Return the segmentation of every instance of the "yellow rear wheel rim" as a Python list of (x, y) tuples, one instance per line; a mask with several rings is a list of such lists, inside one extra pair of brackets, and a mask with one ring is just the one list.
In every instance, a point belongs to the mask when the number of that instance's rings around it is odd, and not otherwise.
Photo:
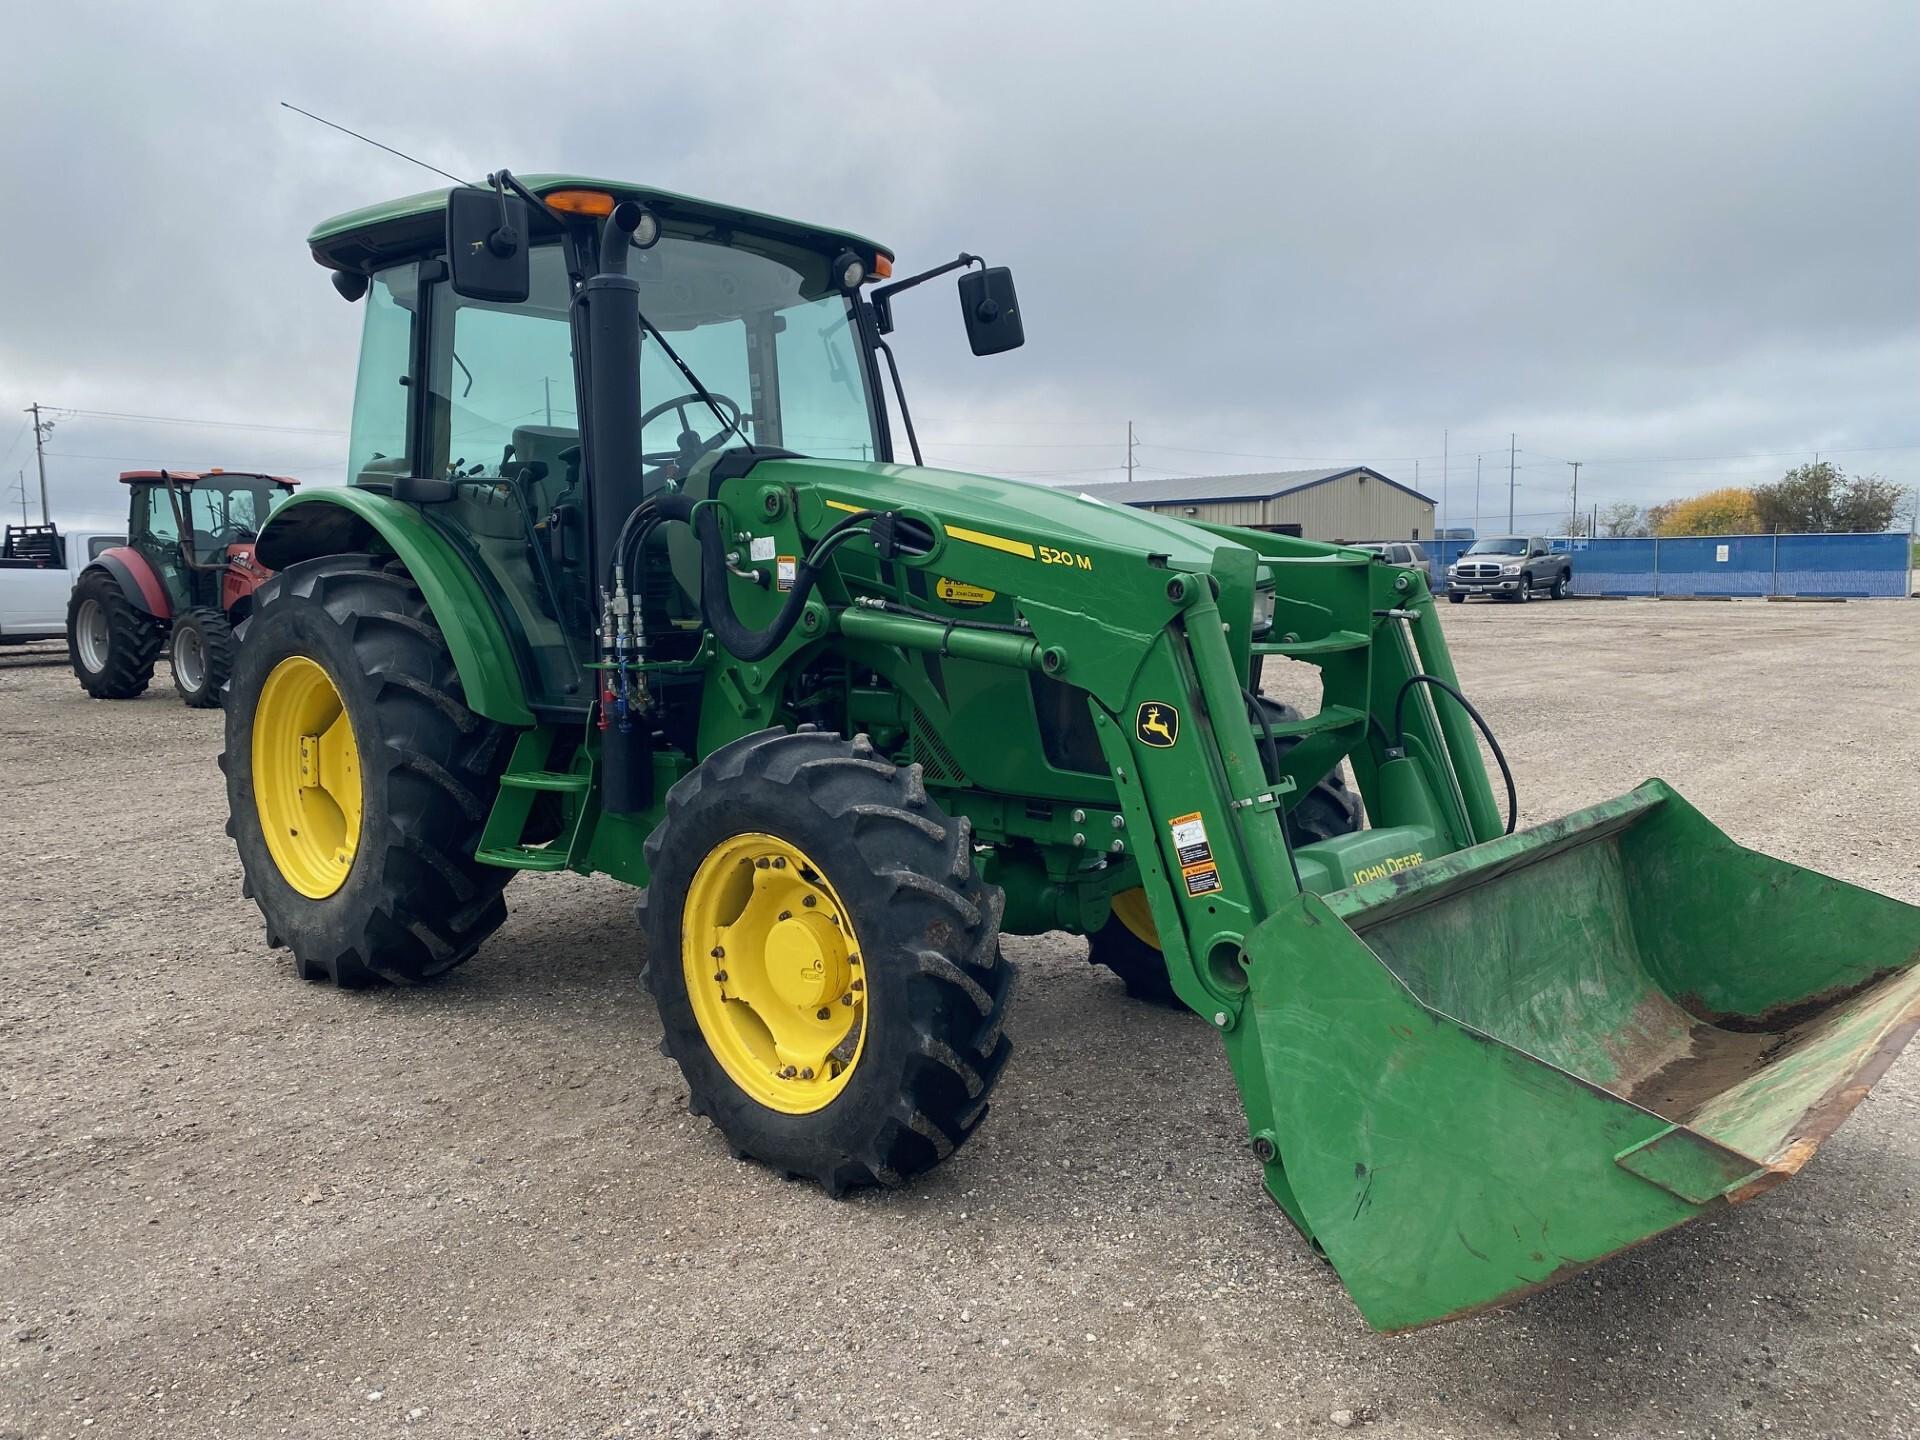
[(341, 697), (326, 671), (314, 659), (296, 655), (284, 659), (269, 673), (256, 701), (252, 742), (253, 791), (266, 845), (282, 877), (300, 894), (321, 900), (335, 893), (347, 879), (359, 843), (362, 818), (362, 787), (357, 743)]
[(1157, 950), (1161, 948), (1157, 930), (1144, 889), (1135, 888), (1113, 894), (1110, 902), (1113, 913), (1134, 936), (1143, 943)]
[(845, 1089), (863, 1053), (869, 1001), (863, 960), (849, 914), (823, 872), (799, 848), (778, 837), (758, 832), (737, 835), (715, 847), (702, 861), (690, 884), (683, 910), (682, 945), (685, 984), (694, 1016), (709, 1050), (730, 1078), (756, 1102), (783, 1114), (809, 1114), (826, 1107)]

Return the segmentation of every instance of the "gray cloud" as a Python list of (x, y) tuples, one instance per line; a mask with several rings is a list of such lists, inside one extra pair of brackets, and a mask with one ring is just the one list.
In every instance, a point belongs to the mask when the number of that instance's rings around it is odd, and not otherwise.
[[(1852, 467), (1919, 479), (1920, 439), (1920, 150), (1914, 122), (1920, 15), (1910, 4), (1541, 6), (1475, 5), (1002, 6), (938, 15), (903, 7), (392, 6), (41, 6), (13, 19), (9, 85), (0, 88), (0, 173), (12, 202), (0, 282), (0, 446), (30, 398), (90, 410), (345, 429), (358, 321), (307, 258), (303, 235), (327, 213), (433, 185), (434, 178), (277, 108), (287, 98), (468, 175), (503, 164), (612, 174), (848, 226), (891, 242), (909, 267), (973, 248), (1017, 269), (1030, 345), (988, 362), (966, 356), (948, 291), (904, 299), (899, 349), (932, 460), (1068, 483), (1117, 478), (1130, 417), (1151, 473), (1231, 471), (1324, 458), (1366, 460), (1437, 491), (1441, 431), (1451, 429), (1454, 517), (1474, 463), (1520, 433), (1523, 512), (1559, 506), (1569, 458), (1584, 459), (1583, 497), (1646, 500), (1771, 474), (1818, 448)], [(133, 463), (260, 465), (334, 479), (345, 437), (68, 418), (52, 442), (57, 512), (113, 506), (112, 473)], [(32, 464), (24, 439), (0, 465), (1, 485)]]

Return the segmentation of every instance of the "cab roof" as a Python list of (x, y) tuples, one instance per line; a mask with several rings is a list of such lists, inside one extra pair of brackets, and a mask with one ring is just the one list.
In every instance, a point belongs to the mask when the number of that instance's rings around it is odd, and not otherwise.
[(119, 478), (122, 483), (132, 484), (158, 482), (170, 479), (177, 484), (190, 485), (202, 479), (213, 481), (240, 480), (262, 480), (291, 489), (300, 483), (297, 479), (280, 475), (215, 468), (204, 472), (156, 469), (121, 471)]
[[(331, 269), (360, 274), (420, 254), (444, 249), (446, 187), (355, 209), (322, 222), (309, 234), (308, 243), (316, 262)], [(517, 177), (528, 189), (541, 196), (567, 189), (597, 190), (647, 205), (668, 229), (741, 227), (817, 251), (849, 247), (872, 263), (877, 255), (893, 259), (893, 251), (855, 233), (800, 222), (638, 184), (567, 174), (547, 173)]]

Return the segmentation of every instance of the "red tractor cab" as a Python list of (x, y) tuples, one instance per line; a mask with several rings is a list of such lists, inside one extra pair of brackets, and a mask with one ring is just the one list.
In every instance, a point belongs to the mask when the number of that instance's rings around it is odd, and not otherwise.
[(272, 509), (291, 494), (297, 482), (289, 477), (217, 469), (204, 472), (145, 470), (123, 472), (120, 479), (129, 486), (128, 544), (102, 552), (78, 577), (68, 608), (70, 661), (81, 686), (96, 698), (133, 698), (146, 690), (161, 649), (167, 646), (176, 689), (188, 707), (215, 707), (232, 665), (235, 629), (251, 608), (253, 592), (273, 574), (253, 556), (258, 529)]

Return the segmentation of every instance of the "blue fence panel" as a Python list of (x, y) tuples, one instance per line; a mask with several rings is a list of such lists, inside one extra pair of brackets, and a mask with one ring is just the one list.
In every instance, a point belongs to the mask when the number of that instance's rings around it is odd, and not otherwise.
[(1909, 582), (1909, 537), (1886, 533), (1677, 537), (1656, 539), (1602, 537), (1589, 540), (1554, 541), (1554, 549), (1573, 549), (1575, 595), (1684, 595), (1754, 597), (1793, 595), (1871, 598), (1906, 596)]
[(1909, 536), (1899, 534), (1779, 535), (1774, 593), (1790, 595), (1837, 595), (1867, 597), (1903, 596), (1909, 593)]
[(1655, 543), (1652, 539), (1630, 538), (1600, 538), (1584, 541), (1584, 548), (1575, 548), (1573, 556), (1573, 593), (1577, 595), (1651, 595), (1656, 593)]
[[(1653, 596), (1672, 595), (1759, 597), (1770, 595), (1872, 598), (1905, 596), (1910, 592), (1909, 536), (1899, 533), (1803, 534), (1642, 538), (1553, 538), (1552, 549), (1573, 554), (1573, 592), (1577, 595)], [(1443, 586), (1445, 571), (1470, 545), (1464, 541), (1425, 542), (1434, 564), (1435, 587)]]

